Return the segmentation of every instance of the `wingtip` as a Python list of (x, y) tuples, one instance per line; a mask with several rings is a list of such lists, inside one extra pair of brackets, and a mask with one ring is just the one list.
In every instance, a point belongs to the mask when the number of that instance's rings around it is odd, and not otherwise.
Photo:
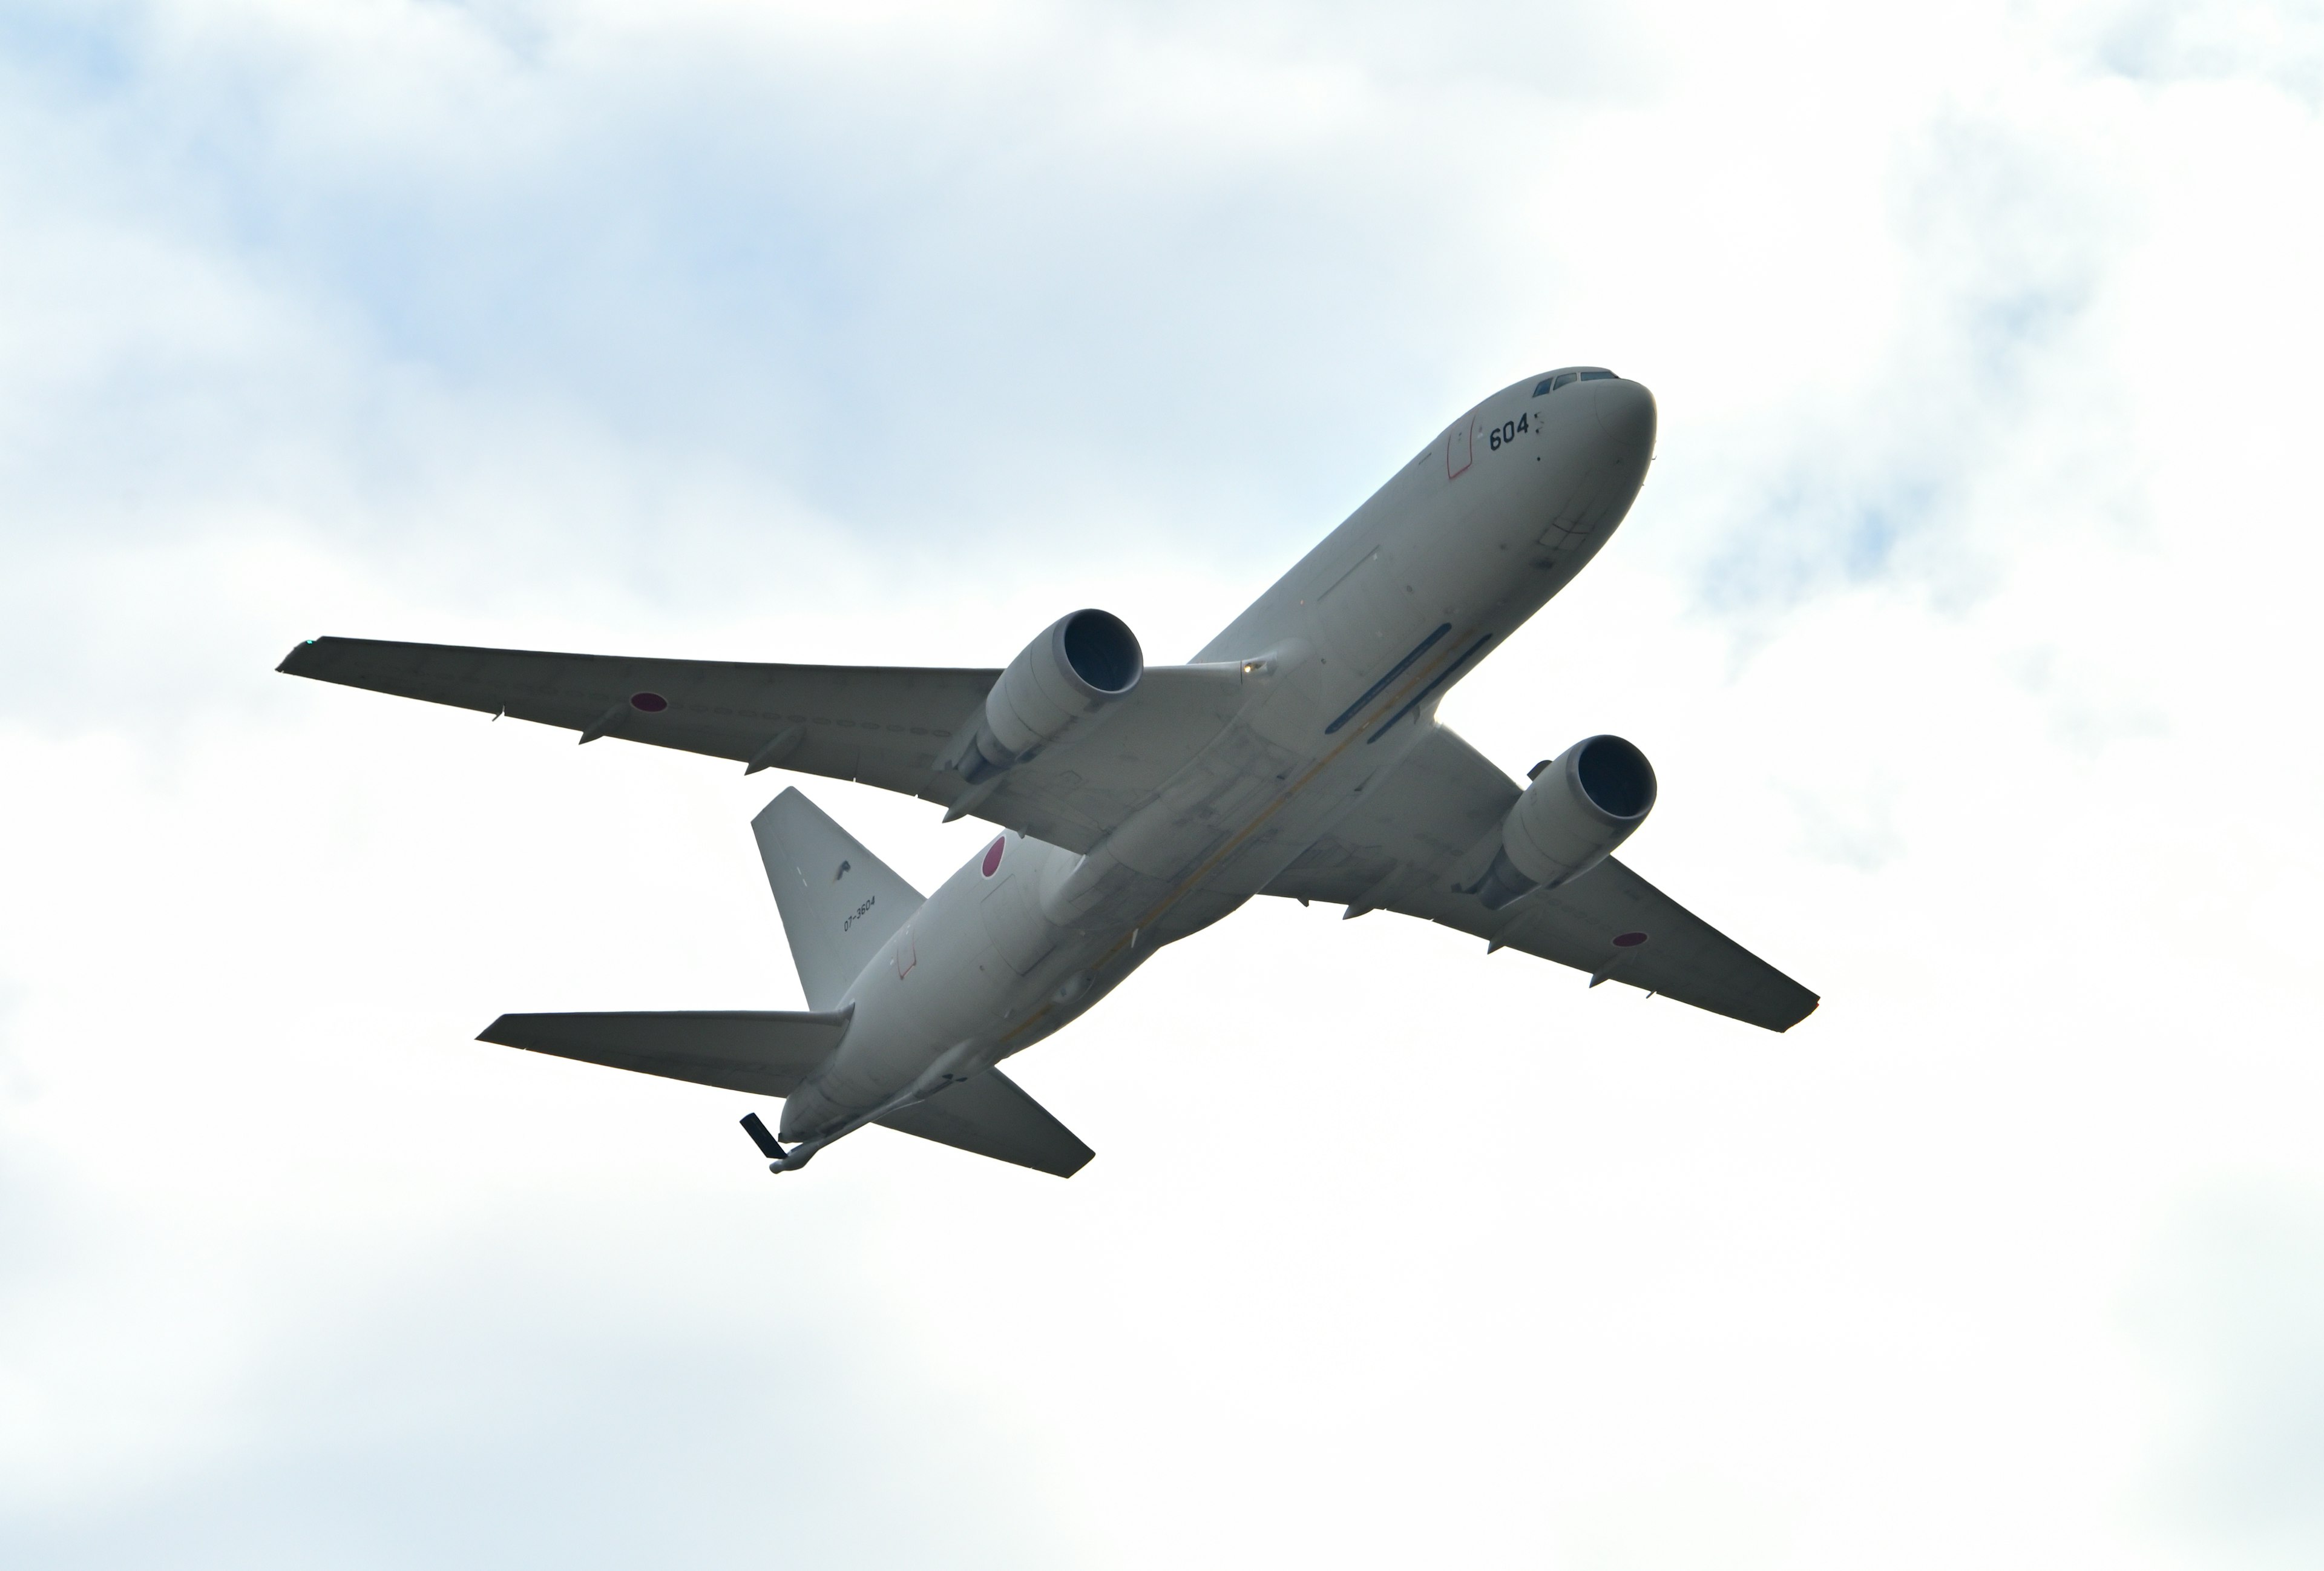
[(278, 673), (300, 674), (293, 669), (302, 652), (319, 644), (319, 638), (309, 638), (294, 646), (283, 658), (274, 669)]
[(497, 1045), (519, 1045), (509, 1039), (507, 1027), (512, 1017), (504, 1012), (493, 1020), (475, 1040)]

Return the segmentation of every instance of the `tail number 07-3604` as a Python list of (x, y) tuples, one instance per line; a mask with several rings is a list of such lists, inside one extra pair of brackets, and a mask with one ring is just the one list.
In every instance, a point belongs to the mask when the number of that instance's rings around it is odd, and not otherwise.
[(1504, 445), (1514, 441), (1516, 435), (1529, 431), (1529, 413), (1506, 422), (1488, 433), (1489, 448), (1497, 450)]

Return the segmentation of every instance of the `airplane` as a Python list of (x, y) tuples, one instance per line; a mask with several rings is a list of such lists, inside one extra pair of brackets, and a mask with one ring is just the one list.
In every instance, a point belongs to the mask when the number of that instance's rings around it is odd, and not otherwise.
[(1648, 388), (1602, 367), (1572, 365), (1503, 387), (1445, 429), (1185, 664), (1148, 666), (1130, 626), (1098, 608), (1061, 616), (1001, 670), (794, 665), (598, 656), (322, 637), (294, 647), (280, 671), (609, 737), (897, 790), (991, 823), (1000, 832), (931, 895), (922, 895), (793, 786), (752, 821), (808, 1010), (503, 1014), (480, 1035), (484, 1041), (784, 1100), (775, 1131), (753, 1110), (742, 1122), (775, 1173), (798, 1170), (831, 1142), (872, 1123), (1064, 1178), (1094, 1153), (997, 1067), (1081, 1016), (1157, 953), (1264, 895), (1402, 913), (1610, 980), (1779, 1032), (1812, 1013), (1819, 998), (1677, 904), (1612, 855), (1652, 811), (1658, 781), (1644, 753), (1618, 735), (1589, 735), (1514, 781), (1434, 717), (1443, 698), (1592, 559), (1630, 511), (1653, 458), (1658, 411)]

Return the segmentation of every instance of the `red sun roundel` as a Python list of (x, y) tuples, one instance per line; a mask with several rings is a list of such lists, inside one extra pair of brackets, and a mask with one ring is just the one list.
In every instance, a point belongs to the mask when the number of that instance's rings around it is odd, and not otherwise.
[(982, 875), (988, 878), (994, 875), (1000, 867), (1003, 856), (1006, 836), (994, 839), (984, 854), (982, 862)]

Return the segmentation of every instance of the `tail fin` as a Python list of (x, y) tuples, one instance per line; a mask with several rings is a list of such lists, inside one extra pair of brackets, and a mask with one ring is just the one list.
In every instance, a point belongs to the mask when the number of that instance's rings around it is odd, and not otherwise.
[(820, 1012), (834, 1009), (849, 985), (926, 900), (795, 788), (784, 790), (752, 822), (809, 1009)]

